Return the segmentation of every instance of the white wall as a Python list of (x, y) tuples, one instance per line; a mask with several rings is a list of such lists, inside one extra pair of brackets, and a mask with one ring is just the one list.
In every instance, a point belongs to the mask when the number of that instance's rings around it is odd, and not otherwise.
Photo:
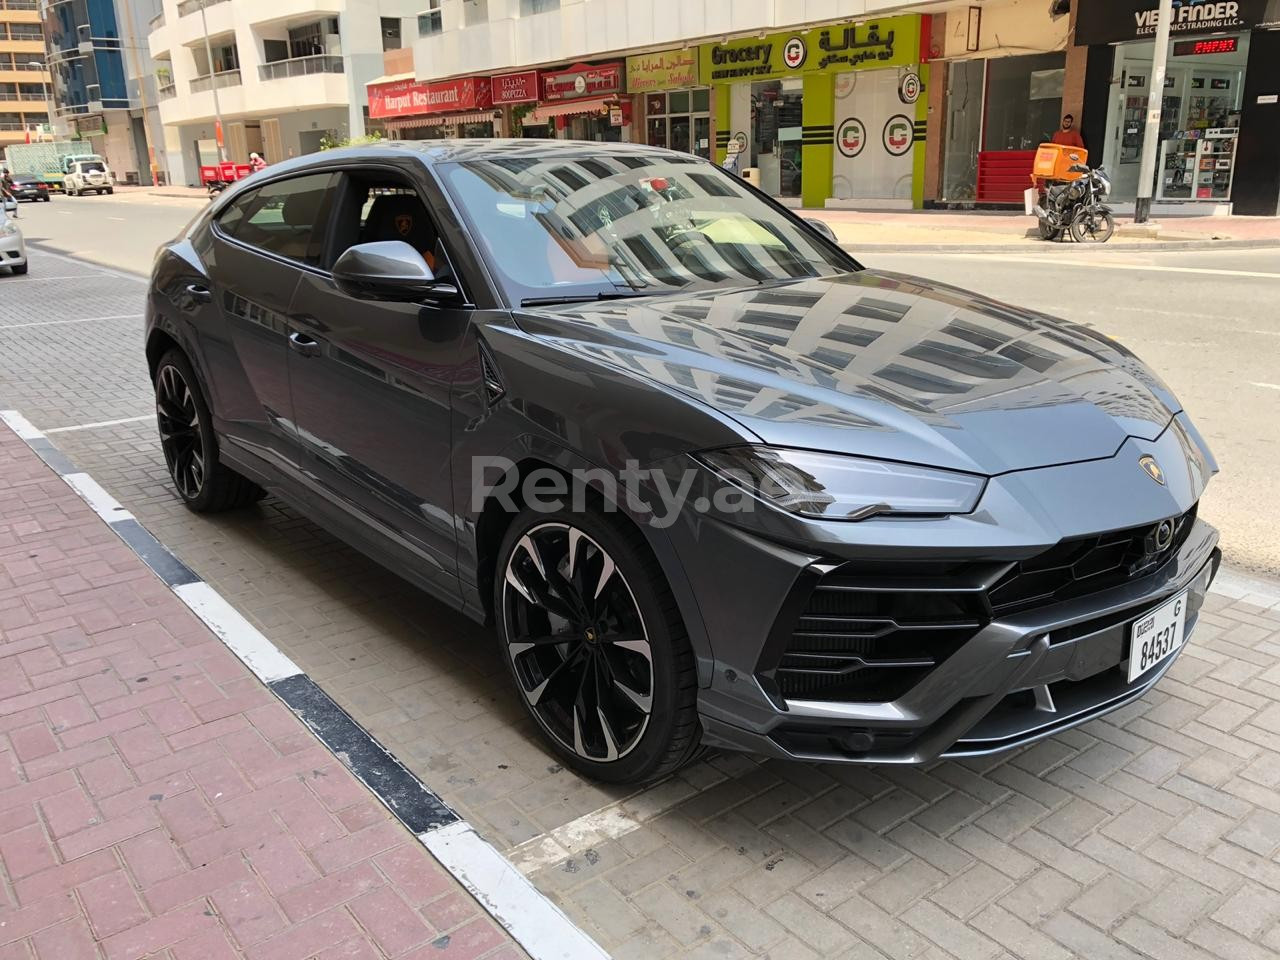
[(977, 51), (966, 51), (970, 40), (967, 6), (954, 8), (947, 17), (945, 57), (960, 59), (1062, 51), (1067, 48), (1070, 16), (1063, 15), (1056, 20), (1048, 18), (1048, 0), (1009, 0), (1001, 5), (987, 4), (982, 5)]

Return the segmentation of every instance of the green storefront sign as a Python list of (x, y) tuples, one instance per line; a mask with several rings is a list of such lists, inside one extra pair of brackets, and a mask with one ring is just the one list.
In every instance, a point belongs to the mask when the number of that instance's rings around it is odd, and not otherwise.
[(918, 16), (900, 16), (870, 20), (860, 24), (836, 24), (804, 31), (772, 34), (762, 38), (749, 38), (718, 44), (703, 44), (699, 51), (700, 75), (704, 83), (715, 84), (782, 78), (822, 71), (839, 71), (909, 65), (919, 61), (920, 23)]
[[(910, 76), (899, 110), (875, 133), (876, 147), (895, 157), (912, 153), (913, 182), (912, 205), (921, 206), (924, 162), (923, 130), (927, 117), (927, 98), (919, 96), (930, 75), (929, 65), (920, 63), (922, 20), (917, 14), (831, 24), (815, 28), (702, 45), (699, 50), (699, 75), (702, 82), (716, 87), (717, 160), (723, 161), (729, 139), (745, 143), (752, 124), (741, 106), (733, 116), (731, 87), (761, 81), (794, 79), (803, 82), (801, 201), (807, 207), (820, 207), (832, 193), (837, 126), (845, 128), (842, 135), (851, 143), (849, 131), (860, 122), (856, 117), (836, 116), (837, 78), (844, 72), (895, 68)], [(864, 139), (872, 134), (862, 130), (858, 136)], [(856, 154), (841, 150), (845, 158)]]

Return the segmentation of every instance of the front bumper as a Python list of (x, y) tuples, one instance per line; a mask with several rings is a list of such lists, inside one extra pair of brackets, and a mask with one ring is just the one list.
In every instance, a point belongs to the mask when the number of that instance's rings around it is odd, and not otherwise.
[(23, 238), (19, 235), (13, 236), (0, 236), (0, 266), (20, 266), (26, 263), (25, 246)]
[[(973, 756), (1016, 748), (1103, 715), (1143, 695), (1169, 670), (1177, 654), (1130, 683), (1127, 679), (1130, 626), (1144, 615), (1185, 590), (1189, 599), (1185, 638), (1189, 640), (1221, 558), (1216, 530), (1199, 520), (1176, 556), (1150, 577), (1081, 598), (991, 622), (900, 699), (890, 702), (839, 702), (772, 699), (776, 709), (746, 716), (731, 716), (714, 689), (703, 693), (704, 743), (778, 758), (828, 762), (920, 764), (941, 757)], [(759, 682), (754, 678), (737, 678), (736, 684)]]

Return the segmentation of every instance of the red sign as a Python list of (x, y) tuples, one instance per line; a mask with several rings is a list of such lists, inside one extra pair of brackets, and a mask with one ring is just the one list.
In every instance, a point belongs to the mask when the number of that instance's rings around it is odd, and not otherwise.
[(620, 61), (596, 66), (580, 64), (563, 71), (543, 73), (543, 100), (548, 101), (560, 101), (622, 93), (623, 87), (624, 65)]
[(519, 103), (539, 100), (539, 73), (535, 70), (526, 71), (495, 76), (491, 78), (492, 100), (495, 105)]
[(1224, 54), (1237, 52), (1239, 48), (1239, 37), (1229, 37), (1213, 39), (1181, 41), (1174, 43), (1174, 56)]
[(490, 80), (486, 77), (468, 77), (452, 80), (428, 83), (409, 80), (370, 85), (367, 90), (371, 118), (381, 118), (444, 113), (486, 109), (492, 106)]

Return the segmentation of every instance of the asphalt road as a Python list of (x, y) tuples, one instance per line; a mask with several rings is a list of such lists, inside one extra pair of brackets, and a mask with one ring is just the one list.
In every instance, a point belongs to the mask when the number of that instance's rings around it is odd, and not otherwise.
[[(926, 276), (1092, 325), (1127, 345), (1150, 363), (1179, 396), (1214, 449), (1223, 471), (1206, 493), (1201, 514), (1221, 528), (1227, 562), (1245, 572), (1280, 578), (1280, 401), (1280, 251), (1273, 249), (1150, 253), (1036, 246), (1024, 254), (867, 254), (863, 259), (868, 266)], [(55, 198), (51, 203), (23, 205), (21, 224), (30, 243), (121, 269), (146, 273), (158, 244), (177, 234), (204, 206), (203, 200), (159, 197), (138, 192), (107, 197)], [(38, 250), (33, 251), (32, 276), (56, 275), (56, 261), (41, 265)]]

